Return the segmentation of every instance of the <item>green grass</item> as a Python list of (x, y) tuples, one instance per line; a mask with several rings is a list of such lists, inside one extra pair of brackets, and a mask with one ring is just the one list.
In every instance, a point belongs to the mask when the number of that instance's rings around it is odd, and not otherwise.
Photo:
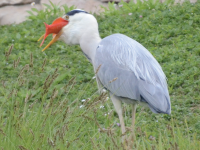
[[(83, 55), (79, 46), (66, 46), (63, 42), (58, 42), (42, 53), (37, 40), (45, 31), (43, 22), (50, 24), (56, 18), (64, 14), (59, 7), (54, 5), (48, 6), (46, 11), (39, 11), (32, 9), (39, 14), (30, 16), (28, 21), (18, 25), (1, 26), (0, 49), (0, 82), (0, 148), (5, 150), (22, 149), (20, 150), (31, 149), (82, 149), (86, 150), (95, 149), (125, 149), (125, 143), (121, 144), (121, 131), (117, 124), (119, 120), (110, 100), (107, 100), (107, 95), (98, 96), (96, 81), (92, 78), (94, 75), (92, 66)], [(115, 10), (113, 4), (109, 4), (109, 10), (99, 16), (95, 15), (99, 23), (99, 30), (102, 38), (114, 33), (121, 33), (127, 35), (141, 43), (151, 52), (161, 65), (168, 79), (168, 84), (172, 106), (172, 115), (157, 115), (152, 113), (149, 109), (144, 109), (138, 106), (136, 117), (136, 140), (134, 145), (134, 149), (177, 150), (198, 150), (200, 146), (200, 98), (199, 94), (200, 90), (200, 37), (199, 33), (200, 29), (200, 2), (193, 4), (186, 2), (181, 5), (174, 5), (170, 2), (162, 3), (150, 1), (143, 3), (139, 2), (135, 4), (131, 2), (129, 4), (123, 3), (119, 10)], [(129, 105), (124, 105), (125, 122), (127, 126), (131, 126), (131, 109)], [(66, 12), (72, 9), (65, 6), (64, 8)], [(52, 38), (48, 37), (45, 45)], [(9, 49), (13, 43), (13, 50)], [(128, 136), (131, 132), (127, 129)], [(87, 98), (85, 102), (80, 101)], [(104, 105), (104, 109), (99, 107)]]

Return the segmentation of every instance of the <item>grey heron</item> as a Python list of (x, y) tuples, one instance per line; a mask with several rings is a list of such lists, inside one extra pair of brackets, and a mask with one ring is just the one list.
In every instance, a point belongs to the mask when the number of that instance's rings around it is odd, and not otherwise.
[[(98, 88), (100, 90), (104, 88), (110, 92), (110, 96), (120, 120), (122, 134), (125, 134), (125, 127), (122, 108), (122, 102), (124, 102), (132, 105), (132, 125), (134, 130), (136, 108), (137, 104), (145, 104), (155, 113), (171, 114), (171, 104), (165, 75), (160, 65), (152, 55), (146, 48), (136, 41), (123, 34), (113, 34), (102, 39), (100, 37), (98, 29), (98, 24), (96, 18), (84, 10), (76, 9), (67, 13), (61, 18), (53, 22), (52, 27), (46, 25), (46, 34), (44, 40), (48, 34), (53, 33), (54, 35), (52, 40), (43, 50), (43, 51), (56, 41), (61, 40), (70, 45), (78, 44), (89, 61), (92, 63), (96, 77)], [(55, 25), (57, 27), (54, 32)], [(62, 25), (59, 24), (60, 21)]]

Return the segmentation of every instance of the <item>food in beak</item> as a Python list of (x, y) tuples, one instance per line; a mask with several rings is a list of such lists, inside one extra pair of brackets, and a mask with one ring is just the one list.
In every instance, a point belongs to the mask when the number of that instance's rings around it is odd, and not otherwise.
[(40, 41), (43, 37), (42, 43), (41, 41), (40, 48), (43, 45), (44, 41), (49, 34), (53, 34), (53, 38), (50, 42), (42, 51), (46, 50), (48, 47), (58, 40), (58, 39), (62, 34), (63, 33), (62, 28), (68, 24), (68, 21), (60, 17), (61, 18), (57, 18), (56, 21), (55, 19), (51, 25), (49, 25), (44, 22), (46, 29), (46, 30), (45, 34), (40, 37), (38, 41)]

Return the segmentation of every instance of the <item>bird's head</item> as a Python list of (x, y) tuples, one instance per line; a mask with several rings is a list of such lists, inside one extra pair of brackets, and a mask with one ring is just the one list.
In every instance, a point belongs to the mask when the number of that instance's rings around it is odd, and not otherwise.
[(46, 37), (50, 34), (53, 34), (53, 38), (50, 42), (42, 51), (46, 50), (47, 48), (58, 40), (62, 40), (63, 41), (67, 44), (71, 45), (72, 44), (79, 44), (82, 35), (87, 34), (87, 30), (94, 31), (98, 30), (98, 25), (96, 20), (94, 16), (90, 14), (83, 10), (77, 9), (76, 9), (67, 13), (62, 17), (55, 19), (51, 25), (44, 23), (46, 28), (46, 33), (37, 41), (40, 41), (43, 37), (43, 42), (39, 45), (42, 46)]

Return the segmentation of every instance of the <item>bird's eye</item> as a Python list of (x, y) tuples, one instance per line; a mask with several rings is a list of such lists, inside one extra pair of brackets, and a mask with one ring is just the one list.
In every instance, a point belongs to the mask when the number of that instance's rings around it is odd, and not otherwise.
[(66, 19), (68, 20), (69, 18), (70, 17), (66, 15), (65, 18)]

